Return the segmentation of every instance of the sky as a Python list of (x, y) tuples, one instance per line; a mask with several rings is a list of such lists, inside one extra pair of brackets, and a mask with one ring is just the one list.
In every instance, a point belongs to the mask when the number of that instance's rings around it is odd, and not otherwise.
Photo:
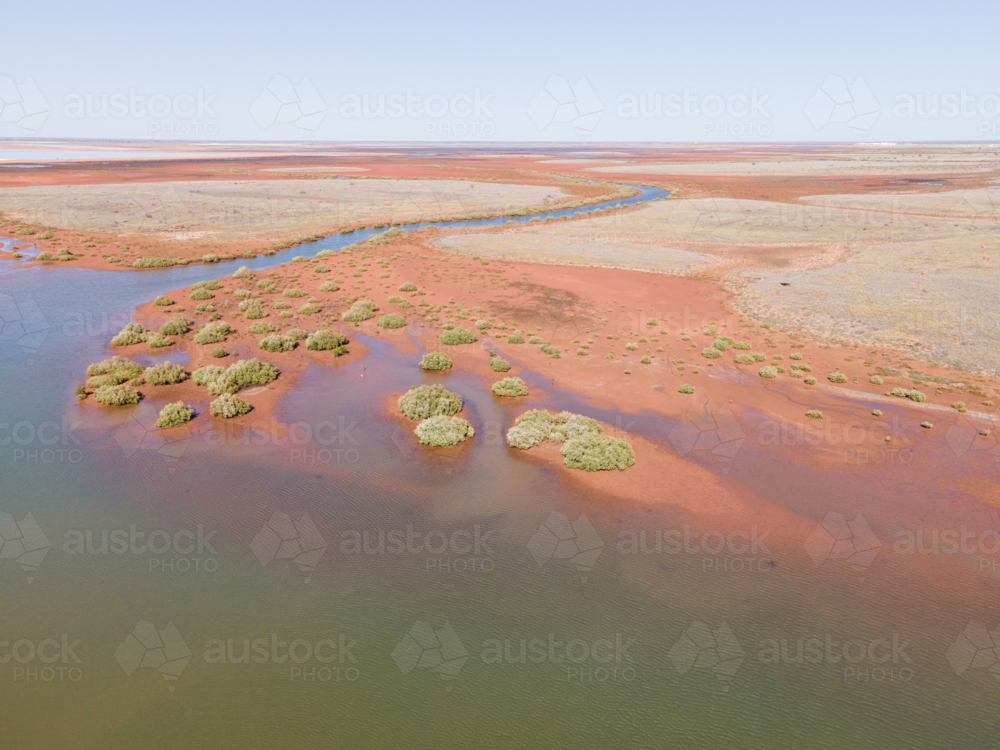
[(999, 3), (844, 2), (586, 3), (331, 2), (231, 3), (225, 8), (183, 0), (170, 3), (16, 3), (2, 9), (3, 26), (10, 31), (0, 59), (0, 138), (87, 138), (220, 141), (572, 142), (819, 142), (1000, 141), (1000, 48), (995, 39), (1000, 13)]

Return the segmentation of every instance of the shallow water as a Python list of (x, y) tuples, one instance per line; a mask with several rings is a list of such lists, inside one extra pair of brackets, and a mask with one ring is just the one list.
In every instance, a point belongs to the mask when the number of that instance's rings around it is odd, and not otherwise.
[[(0, 730), (9, 747), (537, 747), (986, 748), (999, 744), (988, 643), (972, 665), (952, 646), (971, 621), (997, 627), (1000, 611), (991, 530), (997, 531), (995, 455), (923, 435), (903, 407), (882, 406), (887, 423), (899, 418), (898, 454), (864, 455), (848, 431), (817, 446), (782, 433), (754, 410), (707, 403), (678, 420), (599, 408), (529, 372), (530, 406), (580, 411), (661, 443), (712, 472), (746, 507), (724, 523), (672, 503), (673, 486), (634, 506), (585, 492), (566, 474), (506, 449), (501, 435), (525, 405), (512, 406), (488, 394), (486, 377), (459, 369), (443, 376), (418, 370), (417, 357), (381, 340), (360, 336), (371, 351), (362, 362), (308, 367), (275, 411), (288, 433), (201, 424), (164, 442), (153, 427), (159, 402), (114, 411), (81, 407), (72, 392), (86, 364), (108, 355), (107, 340), (127, 322), (136, 306), (163, 292), (233, 272), (234, 264), (138, 272), (14, 269), (0, 268), (4, 326), (0, 338), (0, 491), (4, 544), (0, 551), (0, 680), (5, 698)], [(416, 446), (407, 422), (388, 415), (387, 398), (421, 382), (443, 382), (462, 395), (477, 433), (471, 444), (440, 452)], [(874, 558), (838, 559), (812, 534), (831, 511), (852, 522), (860, 511), (879, 545)], [(540, 529), (555, 512), (575, 523), (578, 558), (568, 559)], [(340, 236), (246, 263), (255, 270), (360, 239)], [(977, 534), (972, 552), (930, 545), (930, 534), (964, 526)], [(893, 543), (906, 530), (921, 530), (924, 550), (908, 554)], [(15, 559), (19, 534), (47, 553)], [(827, 426), (858, 412), (845, 401), (842, 414), (825, 405)], [(266, 641), (244, 659), (244, 639)], [(856, 526), (852, 539), (863, 552), (866, 530)], [(277, 512), (300, 524), (288, 531)], [(803, 463), (819, 450), (827, 461)]]

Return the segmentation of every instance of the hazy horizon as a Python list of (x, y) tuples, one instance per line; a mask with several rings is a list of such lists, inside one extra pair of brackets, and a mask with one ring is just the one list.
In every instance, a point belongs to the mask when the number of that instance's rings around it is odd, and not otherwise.
[(190, 3), (175, 4), (169, 13), (116, 3), (101, 13), (70, 6), (52, 10), (23, 4), (6, 10), (9, 28), (39, 31), (46, 43), (32, 55), (8, 56), (0, 66), (0, 138), (18, 137), (236, 141), (463, 142), (829, 142), (1000, 141), (1000, 89), (992, 74), (997, 56), (989, 29), (996, 27), (997, 7), (969, 2), (928, 24), (914, 5), (892, 2), (873, 7), (857, 2), (806, 10), (786, 2), (770, 4), (768, 11), (731, 3), (699, 8), (641, 2), (596, 20), (585, 6), (570, 12), (518, 3), (504, 7), (511, 24), (458, 5), (422, 10), (394, 3), (330, 7), (305, 1), (266, 11), (267, 39), (258, 35), (263, 9), (240, 16)]

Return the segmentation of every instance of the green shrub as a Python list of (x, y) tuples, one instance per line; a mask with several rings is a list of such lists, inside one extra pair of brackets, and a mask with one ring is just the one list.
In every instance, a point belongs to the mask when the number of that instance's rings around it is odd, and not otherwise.
[(511, 366), (509, 362), (499, 357), (493, 357), (490, 362), (491, 369), (496, 372), (506, 372), (510, 370)]
[(222, 286), (216, 279), (197, 282), (192, 285), (192, 289), (203, 289), (213, 291), (220, 289)]
[(684, 394), (693, 394), (695, 391), (694, 387), (689, 384), (683, 384), (678, 388), (678, 392)]
[(229, 367), (222, 373), (206, 383), (212, 395), (220, 395), (224, 393), (237, 393), (241, 388), (251, 385), (262, 385), (270, 383), (278, 377), (279, 371), (273, 364), (253, 359), (240, 360)]
[(409, 292), (414, 292), (418, 291), (418, 287), (414, 283), (410, 282), (406, 282), (398, 287), (398, 291)]
[(268, 322), (261, 321), (252, 324), (247, 328), (247, 332), (251, 334), (265, 334), (274, 332), (278, 330), (278, 327)]
[(346, 346), (348, 342), (347, 337), (338, 332), (327, 329), (320, 329), (307, 337), (306, 342), (307, 349), (315, 351), (328, 351), (333, 350), (338, 356), (346, 351)]
[(876, 409), (872, 411), (872, 415), (876, 417), (881, 417), (882, 415), (882, 411), (878, 409)]
[(425, 370), (432, 370), (437, 371), (450, 369), (452, 366), (452, 362), (448, 356), (441, 352), (430, 352), (424, 355), (420, 363), (420, 367)]
[(495, 395), (505, 397), (515, 397), (528, 395), (528, 388), (522, 379), (518, 377), (507, 377), (492, 384), (491, 389)]
[(751, 344), (747, 342), (736, 342), (732, 345), (734, 349), (741, 350), (751, 350)]
[(412, 388), (398, 400), (398, 406), (404, 415), (413, 420), (424, 419), (434, 416), (448, 416), (456, 414), (461, 410), (463, 403), (460, 395), (449, 391), (440, 385), (426, 385)]
[(451, 416), (433, 416), (422, 421), (414, 430), (421, 444), (437, 447), (444, 447), (458, 444), (474, 436), (474, 430), (469, 422), (459, 417)]
[(475, 327), (480, 331), (485, 331), (492, 327), (492, 324), (488, 321), (484, 319), (480, 319), (475, 322)]
[(133, 360), (117, 356), (90, 365), (85, 373), (89, 376), (106, 375), (111, 377), (115, 385), (122, 383), (143, 374), (144, 368)]
[(846, 375), (839, 372), (829, 373), (828, 379), (834, 383), (846, 383), (848, 379)]
[(793, 360), (801, 360), (804, 356), (800, 353), (796, 352), (789, 355), (789, 358)]
[(406, 320), (401, 316), (394, 314), (387, 314), (380, 317), (378, 324), (381, 327), (391, 329), (396, 329), (404, 327), (406, 324)]
[(312, 302), (308, 302), (300, 307), (299, 314), (306, 315), (313, 315), (318, 313), (322, 310), (321, 306), (317, 304)]
[(332, 282), (326, 282), (320, 286), (318, 291), (325, 292), (334, 292), (339, 291), (339, 287), (336, 283)]
[(41, 252), (34, 258), (38, 261), (46, 261), (53, 260), (54, 256), (48, 252)]
[(873, 384), (879, 385), (883, 384), (883, 379), (880, 377), (876, 375), (870, 377), (870, 383)]
[(239, 309), (244, 312), (247, 319), (258, 319), (266, 317), (266, 312), (261, 302), (256, 299), (250, 299), (244, 301), (239, 304)]
[(348, 311), (344, 312), (342, 316), (343, 320), (351, 322), (359, 322), (368, 320), (374, 317), (379, 308), (374, 301), (364, 299), (356, 301)]
[(159, 333), (163, 335), (182, 335), (188, 332), (193, 321), (182, 314), (174, 314), (171, 319), (160, 326)]
[(292, 328), (285, 332), (285, 336), (286, 335), (291, 338), (295, 341), (301, 341), (307, 339), (308, 333), (303, 329), (296, 327)]
[[(627, 351), (635, 351), (638, 349), (638, 345), (634, 343), (627, 343), (625, 347)], [(717, 356), (719, 355), (715, 355), (713, 356)]]
[(160, 295), (155, 299), (154, 304), (158, 306), (169, 306), (175, 304), (175, 301), (166, 295)]
[(217, 379), (224, 373), (226, 368), (216, 365), (208, 365), (197, 369), (192, 374), (192, 379), (195, 384), (200, 386), (207, 385), (211, 382)]
[(155, 386), (176, 384), (187, 380), (189, 376), (181, 365), (173, 365), (169, 360), (165, 362), (145, 368), (144, 377), (148, 383)]
[(151, 348), (162, 348), (174, 345), (173, 340), (156, 332), (150, 332), (147, 334), (146, 343)]
[(126, 385), (106, 385), (96, 389), (95, 398), (99, 403), (109, 406), (116, 406), (137, 404), (139, 401), (139, 393), (132, 388)]
[(110, 375), (97, 375), (86, 379), (86, 388), (97, 389), (109, 385), (117, 385), (121, 381)]
[(704, 348), (701, 354), (703, 357), (711, 359), (720, 358), (722, 357), (722, 353), (718, 349), (714, 347)]
[(210, 416), (228, 419), (242, 416), (250, 412), (252, 408), (250, 404), (244, 400), (233, 394), (224, 393), (210, 403)]
[(156, 427), (166, 429), (188, 422), (194, 417), (194, 410), (185, 405), (183, 401), (176, 402), (167, 404), (160, 412), (159, 417), (156, 423)]
[(811, 372), (811, 368), (808, 364), (802, 363), (796, 363), (791, 365), (791, 370), (798, 370), (806, 372)]
[(777, 377), (778, 372), (777, 368), (770, 366), (762, 368), (759, 372), (759, 376), (766, 379), (773, 379)]
[(888, 392), (886, 395), (904, 398), (908, 398), (916, 402), (924, 402), (926, 399), (926, 395), (918, 390), (909, 390), (897, 387)]
[(205, 344), (220, 343), (225, 341), (228, 335), (235, 333), (235, 330), (227, 323), (223, 321), (216, 321), (207, 324), (199, 331), (195, 335), (194, 339), (199, 344)]
[(811, 376), (810, 376), (805, 378), (804, 383), (808, 385), (813, 385), (817, 383), (817, 379)]
[(133, 267), (138, 269), (149, 268), (161, 268), (170, 267), (176, 265), (176, 261), (168, 259), (158, 258), (149, 258), (137, 257), (133, 263)]
[(293, 350), (297, 346), (297, 342), (287, 336), (279, 334), (271, 334), (260, 341), (259, 344), (261, 348), (272, 353), (277, 352), (284, 352)]
[(523, 344), (525, 340), (523, 335), (520, 331), (516, 331), (512, 334), (507, 337), (507, 343), (512, 344)]
[(649, 356), (645, 356), (641, 358), (640, 362), (647, 365), (651, 364), (651, 359)]
[(216, 358), (223, 358), (229, 355), (228, 354), (225, 349), (220, 347), (217, 347), (211, 350), (211, 355)]
[(556, 414), (543, 410), (531, 410), (519, 416), (508, 432), (506, 438), (509, 445), (522, 449), (528, 449), (546, 440), (556, 443), (564, 443), (567, 439), (589, 433), (600, 433), (603, 429), (598, 421), (565, 411)]
[(723, 336), (719, 336), (714, 340), (712, 347), (720, 351), (728, 351), (730, 346), (734, 346), (734, 342), (732, 338)]
[(112, 346), (127, 346), (145, 342), (147, 338), (147, 333), (144, 327), (137, 323), (130, 322), (117, 334), (111, 340)]
[(952, 404), (952, 408), (961, 413), (966, 413), (968, 410), (964, 402), (959, 401)]
[(805, 416), (812, 419), (822, 419), (823, 415), (821, 411), (813, 409), (815, 410), (810, 410), (805, 413)]
[(198, 301), (211, 299), (215, 297), (211, 292), (205, 289), (195, 289), (189, 297), (192, 300)]
[(233, 277), (249, 281), (252, 281), (255, 277), (254, 273), (246, 266), (241, 266), (233, 275)]
[(456, 328), (442, 332), (439, 338), (442, 343), (446, 345), (455, 345), (470, 344), (475, 342), (479, 339), (471, 330), (461, 327)]
[(623, 471), (635, 463), (634, 451), (629, 443), (623, 439), (615, 438), (601, 434), (590, 433), (567, 440), (560, 451), (564, 458), (564, 464), (570, 468), (581, 469), (590, 472), (616, 469)]
[(756, 360), (752, 355), (746, 354), (741, 354), (734, 357), (734, 362), (738, 364), (754, 364)]
[(283, 296), (290, 298), (300, 298), (306, 296), (305, 292), (301, 290), (293, 288), (288, 288), (283, 291)]
[(405, 301), (404, 299), (398, 296), (390, 296), (387, 301), (390, 303), (401, 303)]
[(289, 309), (293, 306), (286, 301), (282, 300), (276, 300), (272, 305), (273, 308), (281, 310), (285, 310)]

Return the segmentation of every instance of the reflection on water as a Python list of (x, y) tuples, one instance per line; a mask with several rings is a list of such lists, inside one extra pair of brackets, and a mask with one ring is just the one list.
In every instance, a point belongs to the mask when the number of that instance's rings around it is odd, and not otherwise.
[[(364, 363), (309, 367), (275, 412), (286, 431), (202, 424), (164, 439), (149, 426), (157, 407), (82, 412), (73, 392), (85, 364), (107, 355), (106, 342), (128, 319), (134, 306), (168, 290), (232, 271), (200, 266), (149, 273), (12, 270), (1, 270), (5, 343), (0, 364), (0, 598), (0, 680), (5, 700), (0, 729), (9, 747), (594, 747), (941, 748), (994, 746), (996, 682), (990, 671), (998, 620), (994, 459), (986, 450), (956, 454), (946, 443), (900, 428), (911, 457), (865, 467), (842, 453), (804, 469), (803, 454), (830, 449), (771, 435), (764, 415), (734, 406), (726, 417), (715, 404), (680, 420), (600, 409), (530, 372), (528, 405), (504, 403), (487, 392), (488, 378), (458, 369), (446, 375), (421, 372), (418, 357), (372, 337)], [(506, 448), (502, 435), (521, 409), (535, 407), (578, 410), (657, 441), (712, 471), (745, 506), (730, 516), (715, 516), (671, 494), (696, 490), (665, 486), (654, 503), (628, 504), (587, 492), (564, 473)], [(422, 448), (386, 399), (416, 383), (441, 381), (462, 395), (477, 433), (472, 443), (440, 452)], [(946, 543), (950, 529), (968, 535), (956, 551)], [(723, 463), (713, 451), (721, 442), (733, 444)], [(907, 414), (887, 407), (884, 420)]]

